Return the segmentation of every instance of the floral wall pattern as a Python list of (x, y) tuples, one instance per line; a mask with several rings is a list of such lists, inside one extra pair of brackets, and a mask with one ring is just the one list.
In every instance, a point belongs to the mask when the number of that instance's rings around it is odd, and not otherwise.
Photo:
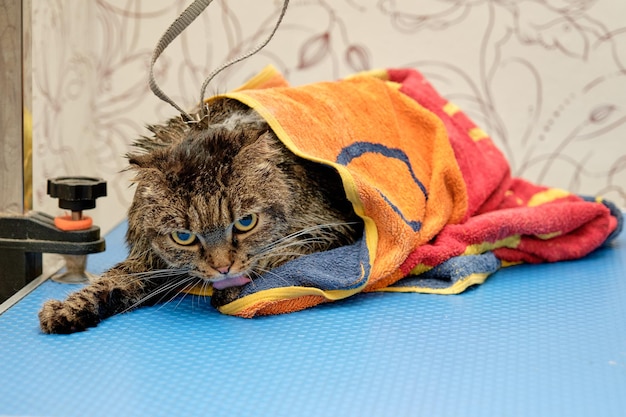
[[(379, 67), (415, 67), (425, 74), (445, 96), (467, 112), (492, 137), (509, 158), (514, 176), (584, 194), (601, 195), (626, 208), (626, 69), (626, 24), (621, 17), (626, 14), (626, 3), (620, 0), (292, 0), (283, 22), (275, 37), (262, 52), (222, 73), (207, 88), (210, 94), (234, 88), (270, 62), (282, 71), (294, 85), (343, 77), (355, 72)], [(158, 122), (176, 114), (175, 110), (155, 97), (147, 88), (147, 72), (152, 49), (165, 29), (190, 1), (164, 0), (98, 0), (87, 2), (64, 0), (33, 0), (33, 86), (35, 207), (53, 213), (57, 205), (45, 195), (45, 179), (61, 175), (97, 175), (109, 180), (109, 196), (101, 201), (92, 216), (106, 230), (122, 219), (133, 195), (123, 157), (133, 139), (146, 132), (144, 124)], [(181, 106), (188, 108), (196, 104), (203, 79), (223, 62), (252, 48), (271, 30), (281, 5), (279, 0), (216, 0), (164, 53), (154, 69), (160, 87)]]

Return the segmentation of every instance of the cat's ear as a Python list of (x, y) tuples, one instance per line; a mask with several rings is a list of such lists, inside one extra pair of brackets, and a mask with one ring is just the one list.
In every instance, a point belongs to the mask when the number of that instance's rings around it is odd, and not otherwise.
[(239, 154), (245, 157), (253, 159), (256, 158), (267, 160), (277, 161), (281, 154), (281, 148), (275, 135), (271, 131), (267, 131), (260, 134), (257, 139), (244, 146)]
[(155, 150), (155, 151), (143, 153), (144, 152), (136, 153), (129, 153), (126, 155), (128, 159), (131, 169), (141, 170), (142, 169), (148, 169), (153, 168), (161, 171), (166, 164), (167, 158), (166, 152), (162, 150)]
[(146, 153), (128, 153), (126, 156), (131, 167), (135, 169), (140, 168), (146, 168), (152, 166), (152, 159), (150, 154)]
[(160, 182), (163, 178), (163, 174), (160, 169), (153, 153), (130, 153), (126, 155), (130, 164), (127, 170), (134, 171), (135, 175), (131, 182), (139, 182), (146, 181), (155, 183)]

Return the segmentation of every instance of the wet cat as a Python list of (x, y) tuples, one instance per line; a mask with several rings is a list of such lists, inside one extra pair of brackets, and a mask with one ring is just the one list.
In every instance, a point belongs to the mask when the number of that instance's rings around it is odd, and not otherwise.
[(64, 301), (50, 300), (45, 303), (39, 314), (41, 328), (44, 333), (71, 333), (95, 326), (104, 318), (142, 306), (170, 300), (177, 293), (198, 284), (213, 286), (212, 305), (218, 307), (236, 299), (245, 284), (254, 285), (255, 278), (290, 260), (306, 254), (327, 250), (354, 242), (362, 232), (362, 225), (345, 196), (339, 176), (333, 168), (299, 158), (285, 148), (262, 118), (253, 110), (235, 100), (221, 99), (211, 105), (209, 116), (198, 123), (186, 124), (180, 118), (170, 120), (166, 125), (152, 126), (153, 136), (140, 139), (136, 144), (142, 151), (128, 155), (131, 168), (136, 171), (134, 199), (128, 213), (128, 258), (106, 271), (100, 279), (72, 294)]

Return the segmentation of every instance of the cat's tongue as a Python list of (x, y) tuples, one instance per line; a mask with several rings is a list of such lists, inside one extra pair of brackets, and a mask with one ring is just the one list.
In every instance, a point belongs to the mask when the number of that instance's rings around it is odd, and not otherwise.
[(236, 286), (241, 286), (246, 284), (250, 282), (250, 278), (243, 276), (235, 276), (237, 277), (228, 278), (213, 282), (213, 288), (220, 290)]

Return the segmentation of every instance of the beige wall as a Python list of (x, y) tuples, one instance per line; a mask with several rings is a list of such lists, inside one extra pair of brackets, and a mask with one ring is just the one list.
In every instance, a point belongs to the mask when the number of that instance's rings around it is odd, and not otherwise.
[[(360, 70), (377, 67), (416, 67), (426, 74), (442, 93), (466, 111), (480, 125), (491, 134), (510, 159), (514, 175), (580, 193), (603, 195), (626, 208), (626, 27), (626, 3), (622, 0), (473, 0), (454, 2), (439, 0), (293, 1), (275, 38), (263, 52), (241, 64), (209, 86), (210, 94), (231, 89), (270, 62), (282, 70), (293, 84), (338, 78)], [(132, 196), (127, 177), (118, 173), (125, 167), (124, 155), (131, 140), (144, 132), (143, 124), (154, 123), (176, 113), (172, 108), (155, 97), (146, 86), (147, 65), (152, 49), (163, 31), (189, 1), (165, 0), (101, 0), (95, 1), (33, 0), (33, 83), (35, 208), (56, 213), (56, 204), (45, 195), (45, 178), (77, 174), (102, 176), (109, 181), (109, 194), (91, 214), (106, 231), (122, 219)], [(270, 29), (280, 2), (267, 0), (215, 1), (200, 19), (166, 51), (155, 72), (162, 88), (183, 107), (196, 103), (203, 78), (234, 52), (246, 51)]]

